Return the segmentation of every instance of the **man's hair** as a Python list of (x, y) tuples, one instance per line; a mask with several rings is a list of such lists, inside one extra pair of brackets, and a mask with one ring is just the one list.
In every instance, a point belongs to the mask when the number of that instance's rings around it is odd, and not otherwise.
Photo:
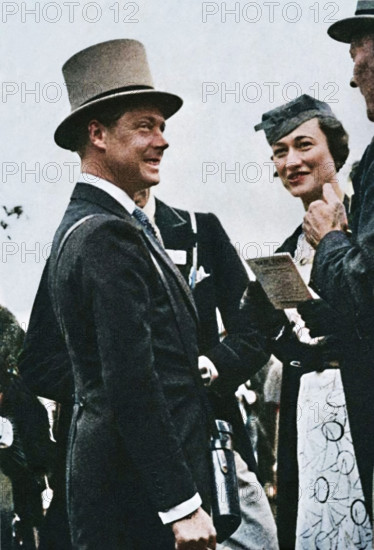
[(349, 154), (349, 145), (348, 147), (349, 138), (347, 133), (340, 121), (333, 117), (318, 117), (319, 127), (326, 137), (329, 150), (334, 162), (337, 173), (342, 168)]
[(372, 39), (374, 42), (374, 31), (369, 29), (360, 29), (362, 30), (358, 30), (352, 35), (351, 39), (351, 43), (354, 41), (360, 42), (365, 39)]

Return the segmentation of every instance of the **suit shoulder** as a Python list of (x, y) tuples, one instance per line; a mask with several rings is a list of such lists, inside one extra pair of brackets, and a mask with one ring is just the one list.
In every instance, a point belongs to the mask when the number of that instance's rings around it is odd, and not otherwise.
[(196, 212), (196, 218), (198, 229), (202, 229), (208, 232), (214, 236), (224, 236), (228, 238), (228, 236), (222, 224), (219, 219), (216, 215), (212, 213), (208, 213)]
[(186, 221), (190, 221), (191, 213), (195, 214), (198, 225), (202, 225), (207, 226), (207, 225), (223, 227), (217, 216), (213, 213), (197, 212), (193, 210), (189, 210), (189, 211), (176, 208), (172, 208), (176, 213)]
[(68, 248), (70, 252), (74, 252), (74, 255), (83, 256), (94, 253), (97, 254), (103, 253), (108, 246), (103, 247), (103, 242), (107, 245), (113, 245), (119, 243), (128, 243), (132, 242), (137, 245), (142, 244), (142, 240), (140, 236), (140, 231), (131, 221), (112, 214), (106, 214), (98, 213), (81, 218), (77, 223), (71, 225), (64, 235), (59, 238), (55, 244), (55, 251), (59, 247)]
[(203, 212), (196, 212), (196, 217), (202, 221), (206, 222), (207, 223), (219, 224), (221, 227), (222, 225), (219, 219), (214, 213), (208, 212), (207, 213)]
[(123, 233), (135, 234), (139, 233), (139, 230), (132, 221), (112, 214), (97, 213), (86, 217), (82, 223), (78, 226), (74, 232), (76, 235), (80, 235), (82, 239), (96, 238), (98, 234), (104, 233), (112, 233), (116, 231)]

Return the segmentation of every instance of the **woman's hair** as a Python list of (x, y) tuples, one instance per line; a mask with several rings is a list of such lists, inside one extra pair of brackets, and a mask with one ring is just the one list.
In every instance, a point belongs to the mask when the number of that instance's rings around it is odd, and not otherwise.
[(349, 154), (349, 147), (348, 145), (349, 139), (348, 135), (340, 121), (333, 117), (318, 117), (319, 127), (326, 137), (329, 150), (334, 161), (335, 167), (337, 172), (342, 168)]

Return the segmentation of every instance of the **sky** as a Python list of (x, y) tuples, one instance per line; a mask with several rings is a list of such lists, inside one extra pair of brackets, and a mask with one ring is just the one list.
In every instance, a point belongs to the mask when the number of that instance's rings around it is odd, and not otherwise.
[(328, 102), (349, 133), (351, 154), (339, 177), (342, 186), (346, 186), (351, 164), (361, 157), (373, 134), (373, 125), (367, 120), (364, 100), (358, 90), (349, 87), (353, 65), (349, 55), (349, 46), (329, 39), (326, 31), (333, 21), (354, 15), (356, 2), (349, 0), (319, 1), (203, 2), (199, 0), (154, 0), (85, 2), (77, 1), (1, 2), (2, 61), (1, 65), (2, 175), (0, 207), (22, 205), (24, 212), (18, 220), (0, 211), (0, 219), (7, 219), (9, 226), (1, 232), (0, 303), (9, 308), (26, 328), (33, 301), (53, 236), (66, 207), (79, 173), (79, 159), (77, 155), (59, 148), (53, 141), (54, 131), (71, 110), (61, 71), (62, 64), (75, 53), (98, 42), (119, 38), (135, 38), (145, 45), (156, 88), (177, 94), (185, 100), (182, 109), (168, 121), (165, 135), (170, 145), (162, 162), (160, 184), (154, 189), (155, 195), (174, 207), (216, 213), (242, 258), (270, 254), (302, 221), (303, 209), (300, 200), (291, 197), (274, 175), (270, 159), (271, 151), (262, 132), (253, 131), (263, 113), (304, 93)]

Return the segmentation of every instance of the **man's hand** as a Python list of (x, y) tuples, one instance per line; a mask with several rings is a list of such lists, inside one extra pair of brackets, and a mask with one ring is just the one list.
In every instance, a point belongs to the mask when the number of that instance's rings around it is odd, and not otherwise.
[(323, 189), (323, 200), (318, 200), (311, 203), (307, 212), (304, 218), (303, 229), (307, 240), (315, 249), (322, 238), (328, 233), (335, 230), (346, 231), (348, 224), (346, 212), (343, 204), (339, 199), (334, 190), (331, 184), (324, 184)]
[(217, 379), (219, 375), (217, 370), (215, 366), (211, 360), (205, 356), (199, 356), (198, 361), (198, 366), (201, 377), (205, 386), (210, 386), (213, 381)]
[(184, 518), (173, 523), (172, 528), (175, 538), (175, 550), (216, 550), (216, 532), (211, 518), (201, 507), (192, 514)]

